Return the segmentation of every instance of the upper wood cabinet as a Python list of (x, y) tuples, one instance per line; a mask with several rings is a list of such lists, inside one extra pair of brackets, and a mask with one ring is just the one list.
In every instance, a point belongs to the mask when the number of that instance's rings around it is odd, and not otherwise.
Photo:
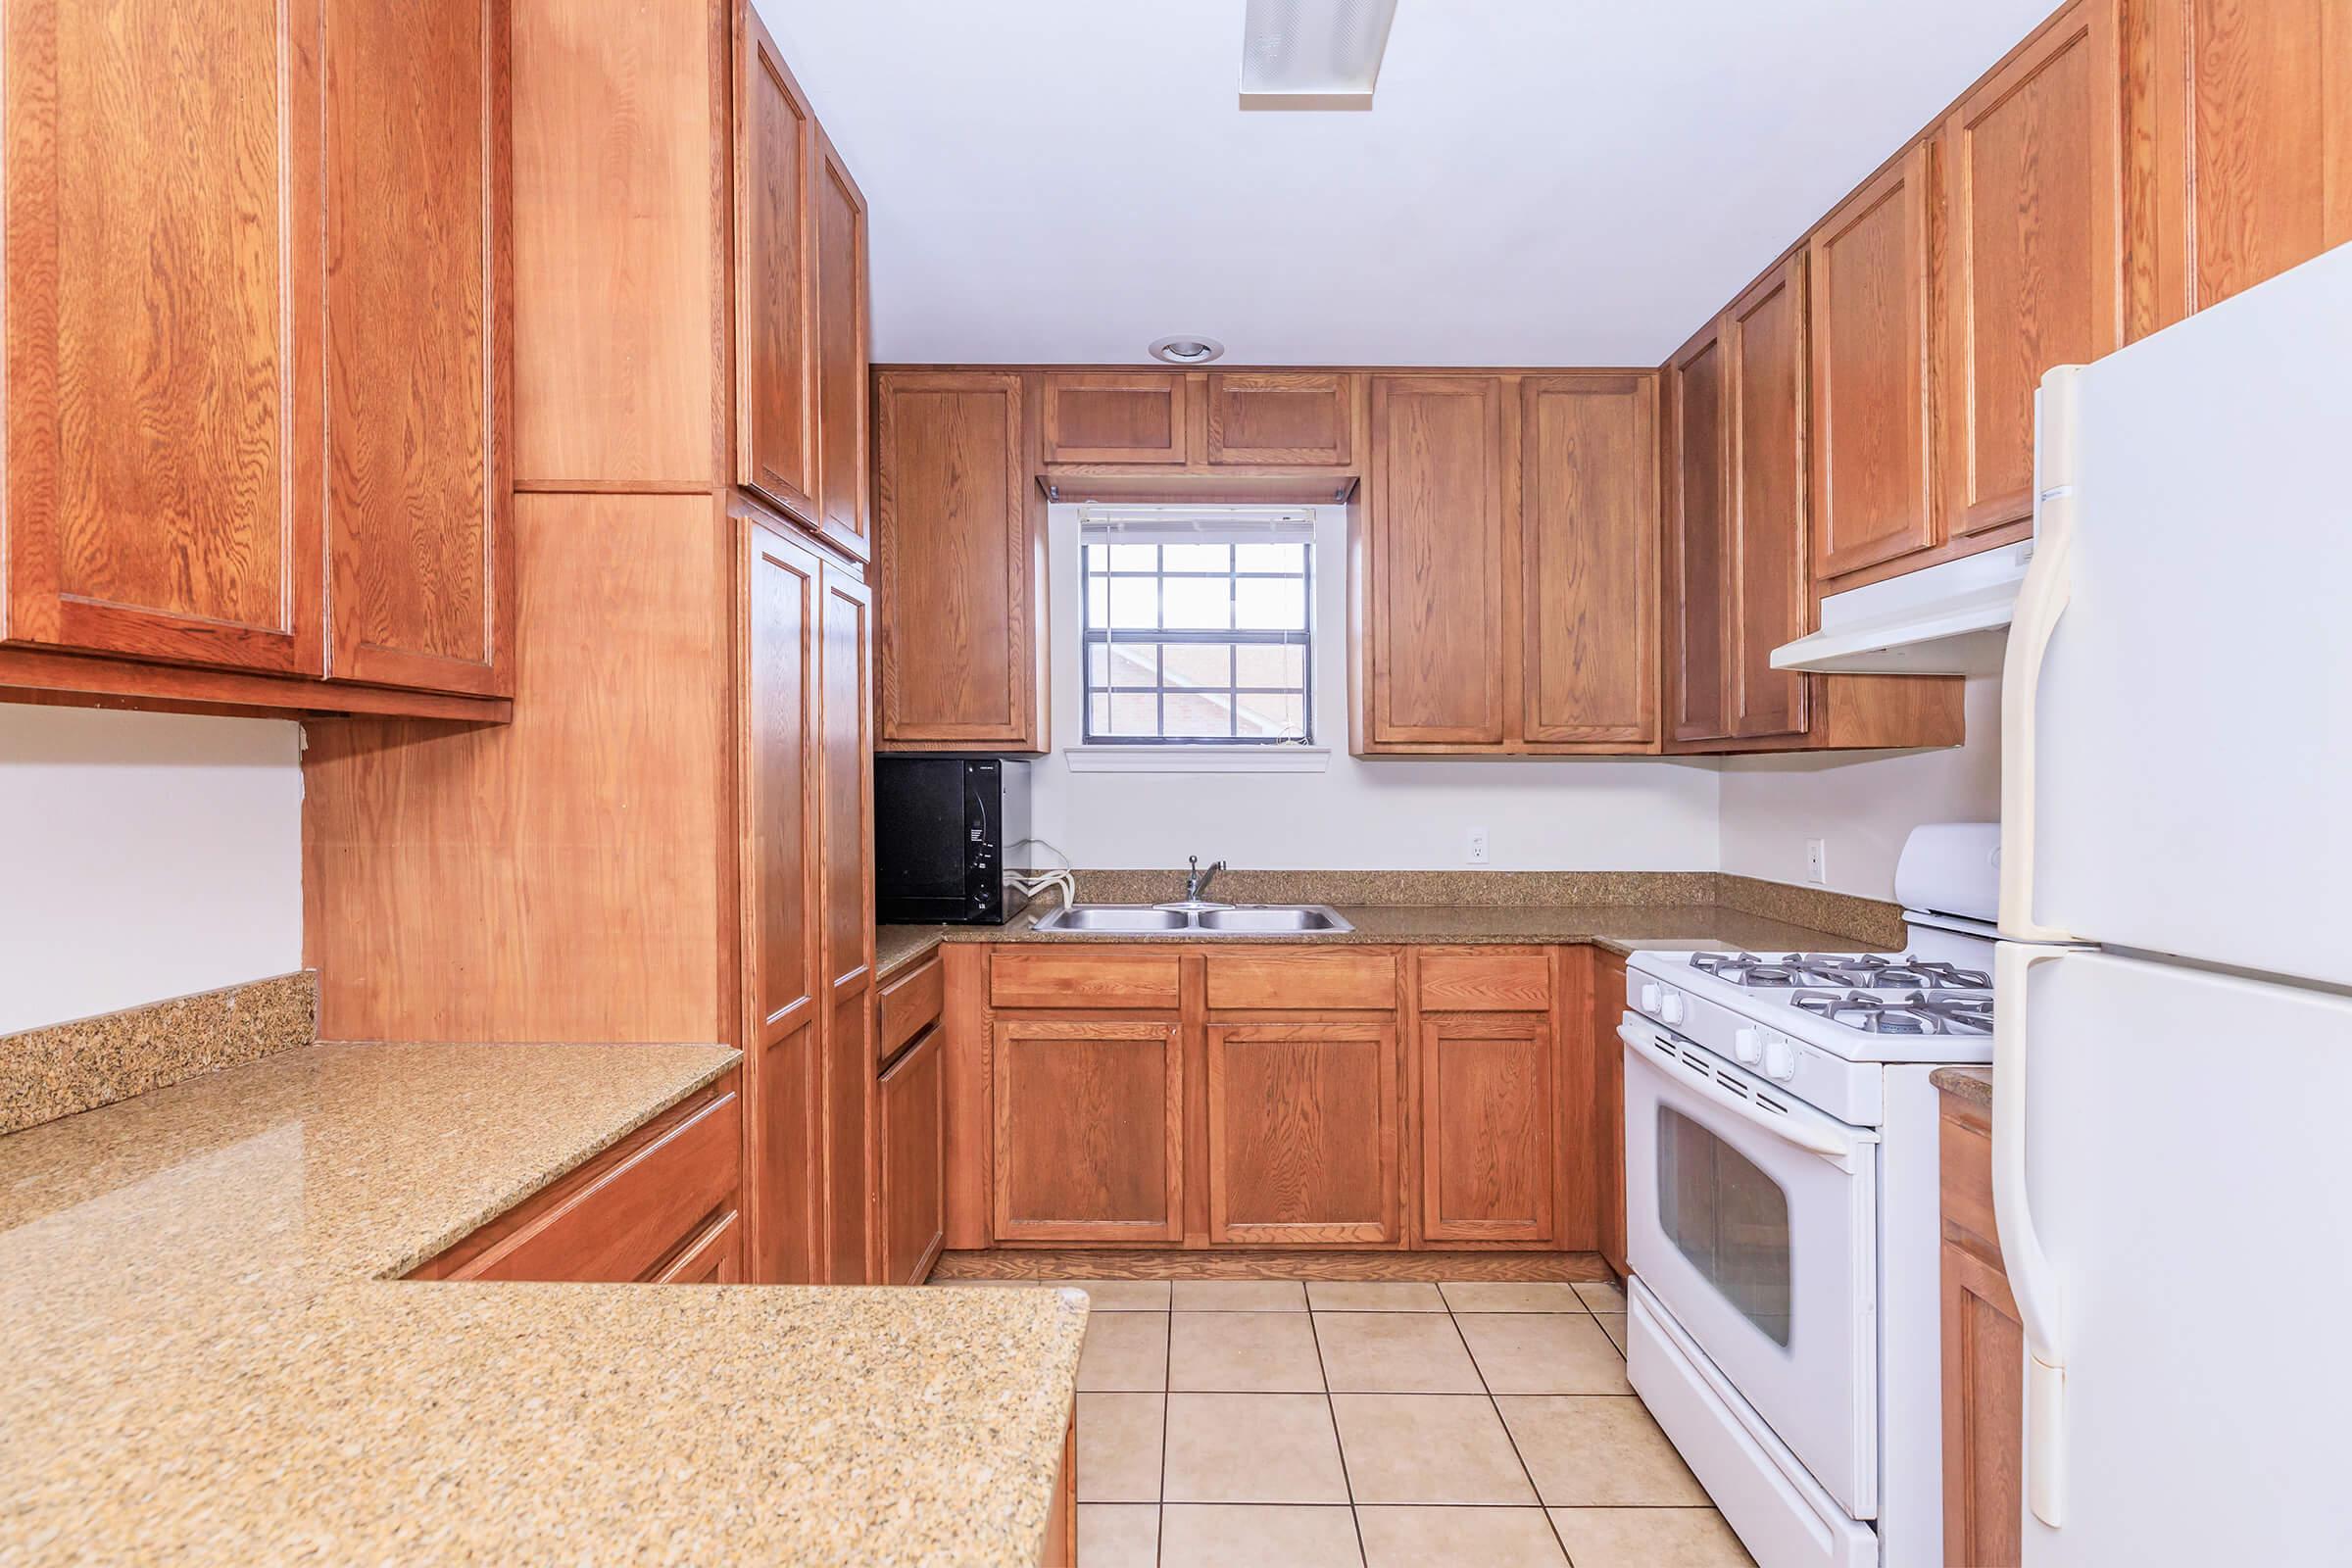
[(1205, 461), (1212, 466), (1347, 466), (1353, 459), (1352, 378), (1341, 373), (1253, 371), (1250, 372), (1209, 372), (1205, 379)]
[(1025, 1240), (1176, 1242), (1182, 1237), (1184, 1105), (1182, 1029), (1178, 1022), (1072, 1016), (1042, 1021), (999, 1019), (993, 1045), (995, 1236), (1000, 1241)]
[(1102, 465), (1184, 464), (1188, 454), (1190, 377), (1181, 374), (1145, 369), (1133, 371), (1045, 371), (1042, 376), (1043, 460), (1049, 464)]
[(868, 270), (866, 206), (862, 194), (828, 137), (819, 130), (811, 201), (811, 224), (815, 262), (814, 323), (817, 503), (813, 520), (822, 534), (838, 548), (861, 562), (870, 555), (869, 483)]
[(880, 678), (879, 746), (885, 750), (939, 748), (1035, 752), (1047, 747), (1044, 512), (1025, 455), (1031, 450), (1022, 375), (1014, 371), (882, 371), (874, 377)]
[(1368, 749), (1386, 745), (1500, 746), (1505, 738), (1505, 659), (1503, 588), (1508, 540), (1504, 513), (1501, 380), (1495, 376), (1379, 376), (1371, 382), (1371, 482), (1365, 626), (1369, 666), (1362, 683), (1362, 739)]
[(1813, 569), (1824, 580), (1931, 547), (1939, 541), (1930, 491), (1929, 147), (1920, 142), (1853, 194), (1815, 230), (1808, 243), (1811, 292)]
[[(507, 10), (504, 0), (431, 0), (421, 14), (337, 0), (186, 6), (132, 0), (122, 6), (11, 5), (5, 15), (7, 530), (0, 643), (0, 683), (263, 706), (401, 709), (403, 702), (321, 687), (144, 672), (149, 662), (492, 697), (510, 690), (511, 519), (505, 466), (508, 254)], [(60, 650), (107, 658), (107, 663), (40, 661)]]
[(1810, 676), (1771, 668), (1771, 652), (1810, 630), (1805, 467), (1807, 311), (1805, 258), (1794, 254), (1748, 288), (1728, 310), (1721, 323), (1729, 397), (1727, 425), (1730, 471), (1724, 491), (1731, 516), (1731, 549), (1725, 579), (1731, 590), (1725, 660), (1730, 683), (1730, 734), (1741, 739), (1804, 733), (1810, 720)]
[(1656, 379), (1643, 374), (1529, 376), (1520, 383), (1521, 476), (1519, 570), (1523, 665), (1521, 734), (1528, 742), (1650, 744), (1657, 739), (1657, 478)]
[(735, 9), (735, 74), (736, 481), (804, 518), (813, 517), (817, 452), (810, 214), (816, 125), (807, 102), (750, 1), (742, 0)]
[(1400, 1099), (1396, 1029), (1393, 1020), (1318, 1019), (1310, 1022), (1210, 1024), (1205, 1033), (1209, 1239), (1217, 1243), (1391, 1245), (1399, 1237)]
[(1945, 314), (1938, 408), (1946, 425), (1940, 453), (1946, 531), (1954, 539), (2031, 520), (2033, 511), (2034, 396), (2043, 373), (2057, 365), (2083, 363), (2112, 351), (2121, 341), (2123, 248), (2120, 209), (2123, 173), (2116, 0), (2079, 0), (1961, 101), (1943, 126)]
[(1668, 613), (1668, 737), (1680, 743), (1718, 739), (1730, 735), (1733, 530), (1730, 473), (1731, 442), (1724, 320), (1713, 319), (1668, 361), (1664, 370), (1670, 429), (1666, 466)]

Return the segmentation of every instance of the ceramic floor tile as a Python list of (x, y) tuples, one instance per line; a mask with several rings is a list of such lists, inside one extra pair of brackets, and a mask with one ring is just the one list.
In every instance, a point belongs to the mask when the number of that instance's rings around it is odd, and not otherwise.
[(1077, 1388), (1083, 1392), (1159, 1392), (1166, 1388), (1167, 1344), (1169, 1319), (1166, 1313), (1093, 1313), (1088, 1320), (1084, 1348), (1078, 1371)]
[(1076, 1401), (1078, 1495), (1082, 1502), (1157, 1502), (1160, 1495), (1164, 1395), (1133, 1393), (1081, 1393)]
[(1341, 1282), (1313, 1281), (1306, 1284), (1309, 1305), (1315, 1311), (1357, 1311), (1443, 1312), (1447, 1308), (1435, 1284), (1412, 1282)]
[(1159, 1508), (1153, 1504), (1080, 1503), (1077, 1509), (1078, 1560), (1089, 1568), (1154, 1568), (1158, 1560)]
[(1457, 1313), (1513, 1312), (1549, 1312), (1582, 1313), (1588, 1310), (1572, 1284), (1564, 1282), (1445, 1282), (1440, 1288), (1448, 1308)]
[[(1359, 1568), (1362, 1563), (1352, 1511), (1345, 1506), (1245, 1505), (1170, 1505), (1164, 1509), (1159, 1568)], [(1096, 1568), (1082, 1557), (1083, 1568)]]
[(1631, 1395), (1623, 1355), (1592, 1316), (1557, 1314), (1466, 1314), (1456, 1321), (1490, 1392), (1496, 1395)]
[(1496, 1403), (1546, 1505), (1567, 1507), (1706, 1505), (1709, 1499), (1639, 1398), (1600, 1396), (1497, 1396)]
[(1168, 1366), (1170, 1389), (1189, 1392), (1282, 1393), (1322, 1393), (1326, 1387), (1313, 1330), (1307, 1314), (1287, 1312), (1174, 1312)]
[(1626, 1315), (1622, 1313), (1596, 1314), (1595, 1319), (1622, 1357), (1626, 1353), (1627, 1342)]
[(1302, 1283), (1293, 1280), (1180, 1280), (1173, 1282), (1172, 1306), (1179, 1311), (1303, 1311), (1307, 1307)]
[(1577, 1568), (1752, 1568), (1752, 1559), (1714, 1508), (1564, 1508), (1552, 1510), (1550, 1515)]
[(1119, 1311), (1164, 1311), (1169, 1309), (1170, 1283), (1166, 1281), (1137, 1280), (1065, 1280), (1054, 1282), (1061, 1287), (1081, 1289), (1088, 1293), (1092, 1309), (1097, 1312)]
[(1336, 1392), (1448, 1394), (1484, 1393), (1484, 1388), (1450, 1317), (1442, 1313), (1314, 1313), (1314, 1324), (1330, 1388)]
[(1603, 1313), (1623, 1314), (1628, 1309), (1623, 1288), (1612, 1282), (1577, 1282), (1574, 1288), (1588, 1309), (1596, 1314)]
[(1475, 1565), (1479, 1568), (1568, 1568), (1568, 1562), (1542, 1508), (1525, 1507), (1366, 1506), (1356, 1510), (1366, 1568), (1426, 1568), (1438, 1564)]
[(1164, 1499), (1171, 1502), (1345, 1503), (1349, 1497), (1328, 1399), (1318, 1395), (1174, 1394), (1169, 1396), (1167, 1448), (1164, 1467)]
[(1492, 1400), (1484, 1396), (1335, 1395), (1332, 1398), (1349, 1481), (1356, 1503), (1530, 1504), (1537, 1499)]

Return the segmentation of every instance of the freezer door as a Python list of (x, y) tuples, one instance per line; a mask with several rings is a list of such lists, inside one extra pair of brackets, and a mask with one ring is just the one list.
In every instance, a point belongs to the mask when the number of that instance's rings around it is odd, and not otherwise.
[[(2346, 1108), (2352, 1105), (2352, 999), (2105, 955), (2045, 953), (2030, 967), (2002, 965), (2024, 994), (1998, 1000), (2023, 1019), (2020, 1053), (1995, 1066), (1996, 1166), (2022, 1157), (2022, 1201), (1996, 1185), (2002, 1243), (2022, 1309), (2038, 1300), (2056, 1372), (2028, 1382), (2026, 1568), (2104, 1568), (2343, 1562), (2351, 1549), (2352, 1357), (2342, 1353), (2345, 1304), (2352, 1299), (2352, 1202), (2346, 1202)], [(2022, 1146), (2002, 1113), (2022, 1111)]]
[(2341, 896), (2352, 880), (2352, 246), (2336, 250), (2086, 368), (2057, 371), (2043, 387), (2037, 554), (2020, 600), (2004, 685), (2005, 935), (2065, 936), (2292, 976), (2352, 984), (2352, 924)]

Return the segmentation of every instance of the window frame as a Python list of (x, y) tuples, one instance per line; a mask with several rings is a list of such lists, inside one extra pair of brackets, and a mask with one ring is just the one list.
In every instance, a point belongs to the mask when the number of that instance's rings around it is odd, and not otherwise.
[[(1142, 545), (1082, 524), (1079, 533), (1080, 742), (1085, 748), (1235, 749), (1264, 750), (1314, 746), (1316, 716), (1315, 621), (1315, 538), (1264, 542), (1297, 544), (1301, 552), (1298, 572), (1242, 570), (1238, 549), (1255, 541), (1231, 538), (1187, 542), (1227, 548), (1227, 570), (1168, 570), (1162, 554), (1152, 572), (1113, 570), (1092, 571), (1087, 554), (1090, 547), (1169, 549), (1166, 543)], [(1182, 629), (1095, 627), (1091, 584), (1099, 576), (1108, 584), (1119, 579), (1149, 579), (1153, 585), (1155, 620), (1165, 620), (1165, 585), (1170, 578), (1227, 582), (1229, 606), (1238, 604), (1239, 586), (1245, 579), (1299, 583), (1302, 625), (1296, 629)], [(1155, 656), (1154, 682), (1149, 686), (1095, 685), (1093, 649), (1110, 649), (1120, 644), (1232, 647), (1226, 685), (1177, 689), (1225, 697), (1232, 733), (1221, 735), (1165, 735), (1168, 695), (1164, 656)], [(1300, 699), (1301, 723), (1298, 735), (1246, 735), (1239, 733), (1240, 699), (1246, 695), (1292, 696)], [(1245, 646), (1299, 648), (1301, 680), (1297, 688), (1241, 684), (1239, 650)], [(1106, 734), (1096, 731), (1094, 698), (1150, 693), (1155, 701), (1155, 731), (1152, 734)]]

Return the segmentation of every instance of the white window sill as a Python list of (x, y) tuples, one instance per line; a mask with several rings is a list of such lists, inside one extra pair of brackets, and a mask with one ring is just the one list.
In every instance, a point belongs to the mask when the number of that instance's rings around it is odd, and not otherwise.
[(1261, 746), (1136, 746), (1095, 745), (1065, 748), (1062, 755), (1071, 773), (1320, 773), (1328, 771), (1329, 748), (1298, 745)]

